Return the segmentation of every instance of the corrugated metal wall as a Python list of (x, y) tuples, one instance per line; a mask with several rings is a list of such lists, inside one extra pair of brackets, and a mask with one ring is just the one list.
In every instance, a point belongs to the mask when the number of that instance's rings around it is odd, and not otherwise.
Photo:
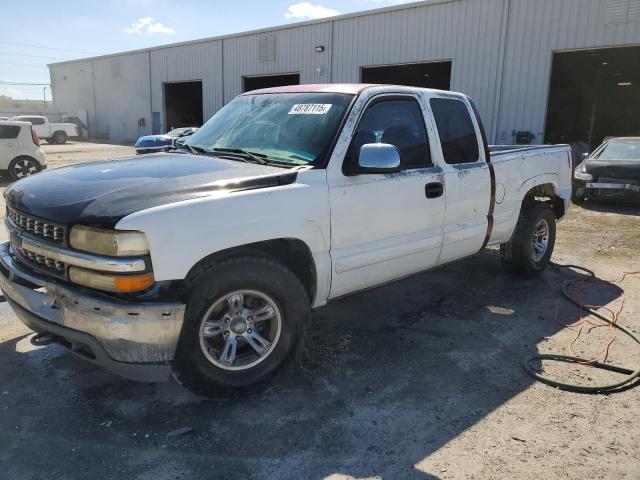
[[(640, 23), (636, 21), (610, 23), (612, 19), (608, 16), (608, 9), (620, 0), (511, 0), (506, 39), (506, 56), (500, 106), (499, 122), (496, 133), (497, 143), (511, 143), (511, 133), (512, 129), (532, 131), (535, 135), (537, 144), (543, 141), (552, 58), (555, 51), (640, 44)], [(622, 0), (628, 5), (640, 2), (636, 0)]]
[(465, 0), (404, 9), (382, 14), (374, 14), (334, 21), (334, 52), (332, 64), (334, 81), (355, 82), (360, 81), (360, 69), (364, 66), (443, 60), (452, 60), (451, 89), (466, 93), (474, 98), (488, 127), (493, 121), (493, 106), (496, 101), (497, 67), (501, 51), (501, 24), (506, 0)]
[[(95, 125), (97, 136), (101, 138), (123, 140), (134, 140), (149, 131), (149, 73), (148, 53), (136, 53), (93, 60), (93, 78), (95, 93), (95, 109), (97, 113)], [(145, 118), (146, 127), (138, 127), (139, 118)]]
[(95, 136), (95, 116), (93, 82), (93, 72), (92, 61), (89, 60), (63, 64), (50, 67), (50, 76), (53, 94), (54, 110), (59, 112), (76, 113), (82, 110), (87, 110), (89, 133), (90, 136)]
[[(300, 83), (328, 83), (331, 34), (331, 27), (329, 22), (325, 22), (301, 27), (287, 28), (258, 34), (244, 35), (224, 40), (224, 91), (225, 103), (229, 101), (242, 92), (242, 79), (245, 76), (266, 75), (282, 73), (300, 73)], [(275, 48), (272, 56), (260, 56), (260, 46), (265, 37), (272, 37), (275, 42)], [(315, 47), (319, 45), (323, 45), (327, 50), (322, 53), (315, 53)]]
[[(452, 60), (451, 89), (468, 93), (476, 100), (492, 142), (511, 143), (511, 130), (530, 130), (542, 141), (553, 51), (598, 47), (640, 44), (640, 24), (633, 15), (640, 0), (433, 0), (383, 10), (298, 25), (121, 55), (121, 78), (112, 78), (111, 57), (51, 65), (56, 110), (74, 112), (81, 108), (93, 112), (93, 91), (97, 114), (96, 133), (107, 133), (113, 139), (133, 139), (138, 132), (136, 120), (142, 115), (150, 132), (152, 112), (160, 112), (164, 123), (163, 82), (202, 80), (205, 120), (242, 91), (242, 77), (247, 76), (299, 72), (301, 83), (330, 82), (359, 82), (361, 68), (365, 66), (444, 60)], [(326, 48), (321, 54), (314, 50), (319, 44)], [(92, 62), (94, 66), (93, 76), (86, 73)]]
[(157, 49), (149, 52), (151, 64), (151, 104), (150, 111), (161, 113), (161, 131), (165, 131), (164, 98), (164, 91), (163, 84), (167, 82), (201, 80), (203, 92), (203, 114), (205, 120), (209, 118), (219, 109), (223, 106), (222, 75), (222, 41), (217, 41), (175, 47)]

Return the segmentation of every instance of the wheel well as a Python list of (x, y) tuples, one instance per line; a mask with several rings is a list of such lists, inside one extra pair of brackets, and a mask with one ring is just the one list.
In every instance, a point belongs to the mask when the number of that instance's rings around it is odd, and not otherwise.
[(552, 184), (547, 183), (535, 186), (528, 191), (524, 197), (522, 204), (523, 209), (530, 207), (533, 203), (548, 203), (554, 211), (557, 219), (562, 218), (565, 213), (565, 203), (563, 199), (556, 194)]
[(68, 136), (66, 132), (62, 130), (57, 130), (53, 132), (51, 136), (52, 137), (59, 133), (64, 135), (65, 137)]
[(312, 254), (307, 245), (301, 240), (289, 238), (283, 238), (254, 243), (231, 248), (214, 253), (204, 258), (191, 268), (186, 277), (186, 282), (193, 278), (194, 273), (199, 271), (203, 264), (216, 263), (230, 258), (249, 255), (267, 256), (280, 263), (292, 271), (302, 283), (312, 303), (316, 292), (316, 272)]

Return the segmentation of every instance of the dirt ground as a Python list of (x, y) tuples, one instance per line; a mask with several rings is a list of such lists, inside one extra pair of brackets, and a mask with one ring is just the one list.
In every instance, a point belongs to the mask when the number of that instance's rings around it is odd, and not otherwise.
[[(15, 479), (69, 478), (162, 480), (197, 478), (236, 479), (443, 479), (454, 478), (583, 479), (640, 479), (640, 390), (636, 388), (608, 395), (582, 395), (560, 391), (533, 381), (521, 368), (522, 358), (537, 351), (562, 351), (574, 335), (553, 321), (556, 306), (563, 323), (577, 320), (577, 308), (559, 300), (562, 281), (575, 273), (552, 267), (536, 280), (517, 279), (504, 273), (494, 252), (489, 251), (464, 261), (343, 300), (314, 312), (309, 353), (298, 368), (283, 373), (264, 394), (236, 400), (207, 401), (190, 394), (174, 383), (144, 384), (122, 379), (84, 362), (56, 346), (37, 348), (28, 343), (30, 334), (5, 303), (0, 306), (0, 478)], [(600, 204), (573, 208), (558, 228), (555, 262), (584, 264), (604, 279), (618, 279), (623, 272), (640, 270), (640, 207)], [(46, 146), (52, 166), (131, 153), (130, 147), (85, 145)], [(619, 322), (640, 330), (640, 275), (624, 280), (625, 308)], [(544, 370), (566, 380), (590, 383), (616, 377), (581, 367), (548, 365)], [(640, 347), (620, 336), (613, 345), (610, 360), (636, 369), (640, 364)], [(585, 291), (585, 301), (619, 306), (620, 293), (612, 284), (604, 282)], [(578, 353), (595, 356), (607, 341), (609, 332), (601, 328), (584, 335), (575, 348)], [(167, 436), (182, 426), (194, 429), (185, 435)]]

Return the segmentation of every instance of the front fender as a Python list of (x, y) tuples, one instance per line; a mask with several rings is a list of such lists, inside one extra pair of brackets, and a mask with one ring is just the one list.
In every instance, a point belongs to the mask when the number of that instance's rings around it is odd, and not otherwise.
[[(206, 197), (154, 207), (129, 215), (118, 222), (115, 229), (143, 231), (148, 239), (156, 281), (184, 279), (193, 266), (205, 257), (220, 251), (257, 242), (283, 238), (300, 240), (306, 244), (314, 257), (317, 272), (331, 272), (323, 263), (328, 260), (330, 224), (328, 192), (324, 170), (312, 170), (299, 173), (297, 182), (289, 185), (233, 192), (227, 191), (217, 191)], [(318, 286), (325, 283), (323, 278), (318, 278)]]

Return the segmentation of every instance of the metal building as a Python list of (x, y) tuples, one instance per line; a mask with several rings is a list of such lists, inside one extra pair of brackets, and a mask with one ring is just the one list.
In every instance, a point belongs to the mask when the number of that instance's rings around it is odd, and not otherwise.
[(131, 140), (142, 134), (163, 132), (172, 127), (201, 123), (241, 92), (265, 86), (296, 83), (352, 82), (395, 83), (450, 89), (467, 93), (477, 101), (492, 143), (514, 143), (514, 131), (531, 132), (531, 143), (582, 141), (593, 144), (605, 136), (640, 134), (640, 0), (430, 0), (267, 29), (49, 65), (56, 111), (86, 114), (90, 137)]

